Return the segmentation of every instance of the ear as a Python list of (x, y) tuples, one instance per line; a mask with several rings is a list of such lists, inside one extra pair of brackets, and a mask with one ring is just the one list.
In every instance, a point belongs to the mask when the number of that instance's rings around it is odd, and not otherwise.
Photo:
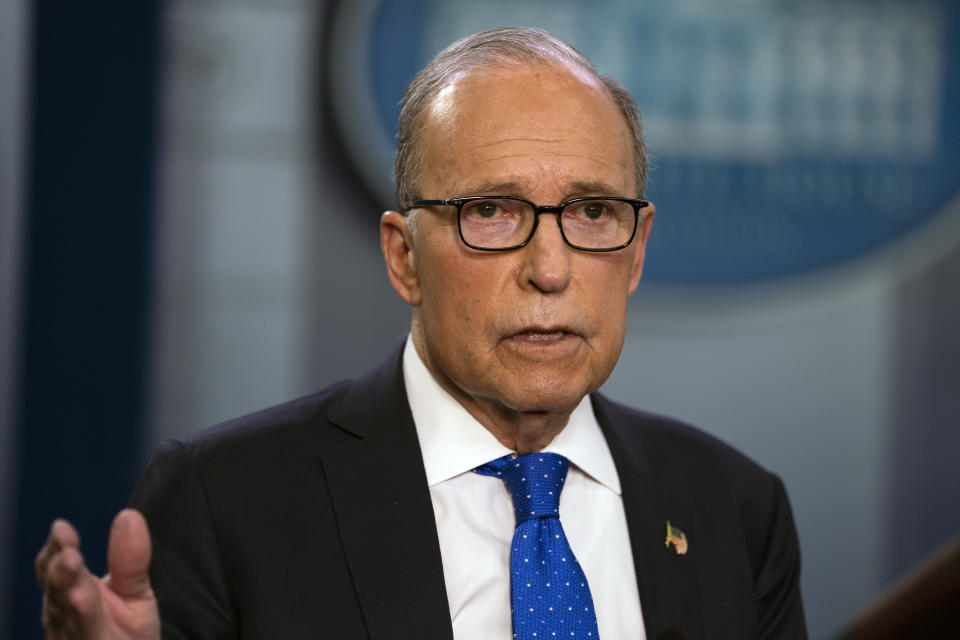
[(380, 233), (381, 247), (384, 257), (389, 278), (393, 287), (400, 297), (410, 305), (415, 307), (421, 304), (421, 292), (416, 269), (414, 249), (407, 217), (395, 211), (387, 211), (381, 216)]
[(635, 247), (628, 293), (632, 294), (637, 287), (642, 275), (646, 246), (651, 231), (655, 213), (655, 207), (653, 203), (649, 203), (640, 213), (642, 217), (637, 232), (637, 236), (634, 240)]

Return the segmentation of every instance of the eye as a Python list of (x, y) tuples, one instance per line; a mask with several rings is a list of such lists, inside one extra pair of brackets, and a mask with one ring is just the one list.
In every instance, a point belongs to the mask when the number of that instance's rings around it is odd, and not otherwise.
[(468, 208), (469, 214), (484, 218), (491, 218), (497, 215), (501, 212), (501, 208), (495, 201), (487, 200), (471, 203)]
[(462, 217), (477, 221), (489, 221), (500, 220), (508, 218), (518, 218), (522, 216), (523, 203), (519, 201), (492, 198), (479, 200), (471, 201), (464, 205), (462, 211)]
[(609, 218), (611, 211), (608, 203), (602, 200), (591, 200), (576, 203), (570, 206), (568, 210), (567, 215), (582, 222), (596, 222)]
[(603, 202), (597, 201), (583, 202), (582, 209), (582, 215), (589, 220), (597, 220), (604, 216), (607, 212), (607, 209)]

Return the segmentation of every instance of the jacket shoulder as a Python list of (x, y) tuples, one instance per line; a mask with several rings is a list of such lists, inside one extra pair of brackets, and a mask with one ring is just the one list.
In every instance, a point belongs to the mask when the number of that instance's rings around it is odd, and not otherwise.
[[(235, 454), (237, 449), (250, 449), (261, 455), (279, 447), (303, 448), (306, 442), (332, 443), (351, 438), (329, 421), (328, 417), (342, 401), (353, 381), (341, 381), (317, 392), (223, 422), (188, 435), (178, 443), (194, 456), (205, 457), (227, 450)], [(166, 442), (159, 447), (164, 448)]]
[(607, 437), (643, 460), (649, 472), (655, 476), (667, 468), (695, 469), (699, 472), (712, 472), (742, 477), (746, 480), (769, 476), (769, 472), (749, 457), (719, 438), (691, 424), (666, 416), (635, 409), (613, 401), (599, 394), (594, 394), (594, 408), (600, 422), (604, 426)]

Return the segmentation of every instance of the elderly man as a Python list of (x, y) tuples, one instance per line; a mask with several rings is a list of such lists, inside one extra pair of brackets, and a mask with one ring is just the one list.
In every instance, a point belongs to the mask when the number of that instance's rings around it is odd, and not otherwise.
[(399, 209), (382, 215), (381, 242), (390, 282), (413, 310), (410, 337), (382, 366), (364, 377), (163, 446), (150, 461), (126, 510), (119, 515), (109, 536), (109, 576), (95, 579), (83, 565), (74, 528), (58, 520), (37, 560), (48, 637), (163, 638), (793, 638), (806, 636), (798, 585), (799, 551), (789, 506), (779, 479), (694, 428), (618, 406), (595, 392), (609, 376), (622, 350), (627, 300), (640, 279), (655, 208), (643, 199), (647, 163), (636, 108), (628, 94), (564, 42), (537, 30), (503, 28), (468, 36), (439, 54), (411, 83), (404, 100), (396, 171)]

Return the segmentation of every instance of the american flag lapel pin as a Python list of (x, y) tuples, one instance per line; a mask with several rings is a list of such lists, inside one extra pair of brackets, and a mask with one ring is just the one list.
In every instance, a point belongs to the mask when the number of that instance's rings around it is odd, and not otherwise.
[(669, 548), (672, 543), (677, 555), (685, 555), (688, 550), (688, 541), (683, 531), (671, 525), (670, 521), (666, 521), (666, 534), (665, 547)]

